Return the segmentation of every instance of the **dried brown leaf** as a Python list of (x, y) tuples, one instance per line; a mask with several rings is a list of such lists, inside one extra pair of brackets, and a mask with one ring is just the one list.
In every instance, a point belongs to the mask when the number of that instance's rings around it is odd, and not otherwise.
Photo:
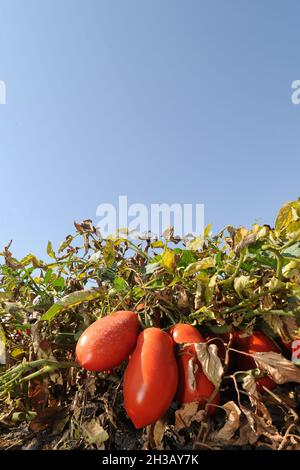
[(249, 397), (252, 404), (253, 402), (253, 397), (258, 397), (258, 394), (256, 381), (254, 376), (250, 373), (243, 378), (243, 387), (245, 391), (249, 393)]
[(240, 426), (240, 421), (241, 411), (237, 404), (232, 401), (228, 401), (223, 407), (226, 413), (227, 417), (226, 421), (223, 427), (218, 431), (212, 435), (212, 440), (217, 442), (224, 441), (230, 441)]
[(164, 448), (163, 443), (163, 439), (166, 427), (167, 426), (166, 419), (163, 417), (150, 426), (149, 433), (149, 440), (150, 448), (158, 450), (163, 450)]
[(247, 421), (240, 427), (239, 432), (239, 437), (234, 441), (234, 445), (241, 446), (248, 445), (248, 444), (252, 445), (256, 443), (258, 439), (257, 433), (253, 431), (248, 421)]
[(206, 413), (203, 409), (198, 410), (199, 406), (198, 402), (185, 403), (180, 409), (175, 412), (175, 426), (174, 428), (177, 432), (191, 425), (192, 421), (200, 422), (204, 420)]
[(194, 345), (197, 357), (202, 367), (204, 373), (210, 381), (214, 384), (216, 388), (219, 388), (221, 383), (224, 372), (223, 366), (218, 354), (218, 350), (217, 345), (213, 344), (201, 343), (195, 343)]
[(53, 428), (57, 427), (59, 422), (66, 419), (68, 412), (65, 408), (59, 407), (49, 407), (41, 410), (33, 421), (31, 421), (30, 426), (31, 430), (35, 432), (39, 432), (46, 429)]
[(272, 420), (265, 406), (261, 402), (257, 402), (261, 404), (256, 407), (255, 411), (250, 410), (243, 406), (241, 408), (249, 423), (251, 430), (256, 434), (258, 438), (262, 435), (268, 438), (273, 442), (280, 442), (282, 438), (275, 426), (272, 424)]
[(74, 222), (74, 225), (78, 232), (83, 233), (89, 232), (94, 233), (95, 233), (95, 228), (93, 225), (92, 220), (88, 219), (87, 219), (80, 223)]
[(273, 352), (260, 352), (252, 354), (252, 356), (257, 364), (259, 369), (268, 373), (269, 376), (278, 384), (282, 384), (290, 382), (295, 382), (300, 383), (300, 369), (292, 362), (282, 356), (281, 354)]
[(272, 329), (276, 335), (283, 339), (284, 342), (289, 342), (297, 338), (298, 334), (298, 327), (295, 316), (284, 316), (269, 314), (264, 314), (264, 320)]
[(83, 422), (81, 426), (82, 435), (85, 442), (89, 445), (95, 445), (98, 450), (105, 450), (104, 442), (108, 440), (110, 435), (106, 432), (103, 428), (98, 418), (94, 418), (90, 420)]

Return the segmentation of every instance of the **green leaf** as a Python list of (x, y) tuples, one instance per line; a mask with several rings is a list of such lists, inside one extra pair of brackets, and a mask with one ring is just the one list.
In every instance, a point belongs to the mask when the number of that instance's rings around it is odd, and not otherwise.
[(203, 239), (202, 241), (201, 237), (196, 237), (192, 240), (187, 241), (186, 245), (188, 249), (193, 250), (191, 251), (196, 251), (203, 246)]
[(217, 277), (215, 273), (210, 279), (208, 284), (205, 289), (205, 300), (207, 304), (210, 304), (215, 293), (216, 285), (216, 279)]
[(168, 248), (166, 249), (165, 249), (162, 255), (161, 263), (164, 268), (170, 273), (172, 273), (174, 272), (176, 268), (176, 264), (175, 255), (174, 251)]
[(175, 248), (174, 251), (175, 254), (180, 256), (179, 262), (177, 264), (178, 267), (186, 267), (190, 264), (196, 261), (196, 258), (191, 250), (183, 250), (179, 248)]
[(200, 308), (200, 309), (193, 313), (189, 315), (189, 317), (196, 320), (196, 323), (200, 324), (207, 320), (215, 320), (215, 315), (213, 311), (209, 309), (205, 306), (204, 306)]
[(84, 302), (91, 301), (103, 296), (104, 292), (102, 289), (98, 290), (91, 289), (89, 290), (84, 290), (72, 292), (72, 293), (67, 295), (51, 306), (49, 310), (42, 316), (41, 320), (47, 321), (51, 321), (58, 314), (67, 309), (70, 309)]
[(275, 228), (279, 233), (287, 229), (288, 226), (293, 222), (299, 221), (299, 217), (300, 205), (299, 201), (293, 201), (285, 204), (282, 207), (279, 211), (275, 221)]
[(249, 289), (253, 287), (256, 283), (256, 279), (251, 279), (250, 276), (241, 275), (241, 276), (235, 278), (234, 281), (234, 288), (240, 298), (243, 298), (243, 294)]
[(294, 243), (294, 244), (287, 248), (282, 251), (282, 255), (285, 256), (291, 257), (300, 258), (300, 242), (299, 242)]
[(53, 281), (52, 286), (58, 291), (60, 291), (64, 289), (65, 285), (65, 281), (63, 277), (59, 277)]
[(47, 246), (47, 254), (52, 258), (56, 259), (55, 253), (53, 249), (51, 241), (48, 241)]
[(160, 240), (152, 242), (151, 247), (154, 248), (164, 248), (165, 244)]
[(44, 281), (45, 285), (48, 285), (50, 281), (52, 274), (52, 269), (50, 268), (48, 268), (46, 272), (44, 277)]
[(113, 282), (113, 285), (117, 292), (121, 292), (126, 291), (128, 287), (126, 281), (121, 277), (116, 277)]
[(149, 262), (149, 264), (160, 263), (161, 265), (162, 255), (163, 254), (158, 254), (154, 256)]
[(134, 300), (138, 300), (142, 298), (144, 295), (144, 290), (139, 287), (136, 286), (132, 288), (131, 292), (131, 296), (132, 296)]
[(215, 259), (216, 266), (220, 267), (222, 264), (222, 255), (220, 252), (216, 254)]
[(212, 225), (211, 223), (207, 225), (204, 230), (204, 238), (206, 239), (210, 236), (211, 232)]
[(36, 267), (42, 264), (33, 254), (29, 254), (21, 260), (20, 263), (21, 264), (24, 266), (26, 266), (31, 263)]
[(203, 270), (214, 267), (215, 265), (215, 258), (213, 257), (207, 257), (205, 258), (197, 261), (191, 264), (185, 269), (184, 274), (185, 277), (191, 275), (192, 275), (202, 270)]
[(152, 289), (159, 289), (164, 287), (164, 282), (163, 278), (156, 278), (158, 279), (154, 279), (145, 286), (145, 288)]
[(107, 267), (111, 267), (114, 263), (115, 259), (115, 253), (114, 242), (110, 239), (106, 241), (106, 244), (103, 250), (103, 256)]

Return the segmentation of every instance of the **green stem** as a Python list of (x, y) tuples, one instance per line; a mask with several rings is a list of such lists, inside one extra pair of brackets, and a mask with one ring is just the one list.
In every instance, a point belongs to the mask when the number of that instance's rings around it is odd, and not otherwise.
[[(16, 381), (21, 375), (25, 374), (28, 370), (37, 368), (42, 366), (42, 371), (45, 367), (49, 367), (53, 370), (62, 368), (77, 367), (79, 366), (76, 362), (68, 361), (63, 361), (61, 362), (53, 360), (44, 359), (40, 359), (34, 361), (22, 363), (10, 369), (3, 374), (0, 375), (0, 381), (2, 382), (1, 386), (5, 386), (11, 382)], [(27, 380), (26, 376), (25, 378), (21, 380)]]
[(136, 245), (132, 242), (130, 240), (126, 240), (126, 243), (130, 246), (131, 246), (132, 249), (137, 252), (143, 257), (147, 260), (148, 260), (148, 255)]
[(232, 284), (232, 283), (237, 276), (238, 274), (242, 264), (244, 260), (244, 255), (241, 255), (239, 259), (239, 261), (233, 273), (229, 278), (222, 280), (218, 282), (218, 285), (228, 285)]
[(232, 307), (225, 309), (220, 312), (222, 314), (232, 313), (246, 307), (250, 306), (252, 303), (269, 294), (273, 294), (281, 290), (280, 288), (275, 288), (277, 289), (269, 289), (269, 290), (258, 293), (249, 298), (242, 301), (238, 304)]
[(269, 245), (263, 245), (262, 248), (262, 250), (267, 251), (271, 251), (275, 256), (277, 261), (276, 276), (278, 280), (281, 280), (282, 276), (282, 269), (284, 260), (284, 256), (275, 248)]
[(166, 308), (161, 305), (159, 305), (159, 307), (167, 316), (170, 320), (171, 320), (172, 324), (176, 324), (176, 322), (172, 315), (171, 314)]

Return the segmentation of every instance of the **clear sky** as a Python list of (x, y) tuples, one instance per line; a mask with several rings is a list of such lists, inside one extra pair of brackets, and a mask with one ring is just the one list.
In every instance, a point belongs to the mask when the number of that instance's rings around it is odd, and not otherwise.
[(5, 81), (7, 89), (6, 105), (0, 106), (0, 154), (1, 158), (0, 247), (13, 238), (13, 251), (20, 257), (31, 251), (41, 256), (49, 239), (56, 244), (73, 230), (73, 221), (91, 218), (96, 221), (96, 207), (103, 202), (116, 203), (119, 194), (128, 194), (129, 203), (205, 203), (205, 222), (212, 222), (216, 230), (226, 224), (249, 225), (255, 221), (272, 224), (278, 208), (286, 201), (299, 197), (300, 161), (300, 107), (291, 103), (291, 82), (300, 78), (300, 1), (266, 0), (42, 0), (0, 0), (0, 79)]

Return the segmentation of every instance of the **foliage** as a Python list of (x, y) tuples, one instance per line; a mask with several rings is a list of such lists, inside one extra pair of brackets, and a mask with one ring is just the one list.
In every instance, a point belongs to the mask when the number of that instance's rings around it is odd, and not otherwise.
[[(24, 421), (30, 423), (31, 429), (36, 431), (57, 425), (59, 433), (67, 426), (68, 438), (58, 446), (93, 445), (90, 429), (102, 429), (102, 439), (98, 447), (104, 446), (118, 419), (113, 411), (113, 402), (121, 400), (117, 385), (124, 369), (117, 369), (112, 375), (89, 374), (77, 369), (74, 356), (75, 344), (82, 331), (94, 320), (120, 309), (137, 311), (143, 327), (156, 326), (166, 329), (176, 322), (183, 322), (198, 325), (208, 332), (215, 333), (241, 329), (248, 333), (259, 328), (279, 341), (290, 342), (299, 335), (300, 315), (300, 199), (283, 205), (278, 214), (274, 226), (254, 224), (251, 229), (228, 226), (217, 235), (210, 234), (210, 225), (206, 228), (204, 238), (184, 239), (174, 238), (172, 229), (166, 231), (159, 240), (138, 240), (134, 243), (121, 235), (104, 240), (89, 219), (75, 225), (76, 233), (67, 236), (56, 250), (49, 241), (47, 247), (48, 261), (42, 261), (31, 253), (19, 260), (12, 255), (10, 242), (2, 251), (3, 263), (0, 267), (0, 362), (0, 388), (1, 406), (0, 423), (7, 426)], [(88, 438), (86, 442), (78, 430), (83, 419), (82, 406), (87, 404), (88, 396), (97, 397), (98, 404), (89, 418), (97, 421), (84, 427)], [(226, 415), (240, 420), (240, 413), (247, 417), (247, 412), (229, 400), (224, 410)], [(189, 425), (195, 416), (202, 422), (195, 409), (189, 419)], [(148, 442), (155, 441), (152, 428)], [(195, 443), (201, 440), (198, 434)]]

